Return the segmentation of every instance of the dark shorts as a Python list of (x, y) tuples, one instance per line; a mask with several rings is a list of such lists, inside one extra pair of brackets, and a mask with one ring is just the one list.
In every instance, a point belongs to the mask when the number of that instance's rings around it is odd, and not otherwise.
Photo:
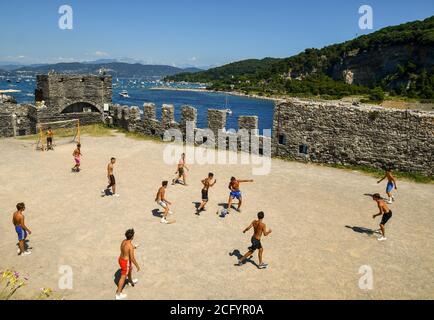
[(52, 143), (52, 138), (51, 137), (47, 137), (47, 143)]
[(209, 199), (208, 194), (208, 190), (204, 189), (202, 189), (202, 200), (204, 201), (208, 201)]
[(252, 237), (251, 240), (252, 246), (248, 248), (250, 252), (251, 251), (253, 252), (259, 249), (262, 249), (262, 245), (260, 240), (258, 240), (254, 237)]
[(184, 168), (179, 168), (178, 171), (179, 176), (182, 176), (184, 173)]
[(383, 214), (383, 216), (380, 224), (383, 225), (385, 225), (390, 219), (391, 217), (392, 219), (392, 211), (388, 211), (390, 212)]
[(114, 175), (110, 175), (109, 180), (110, 178), (110, 186), (112, 186), (116, 184), (116, 181)]

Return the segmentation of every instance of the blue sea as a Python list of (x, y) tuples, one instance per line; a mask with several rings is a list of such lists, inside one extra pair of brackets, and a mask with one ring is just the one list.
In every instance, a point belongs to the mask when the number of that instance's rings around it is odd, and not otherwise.
[[(191, 84), (178, 84), (166, 83), (136, 79), (119, 79), (113, 78), (113, 103), (118, 103), (122, 105), (134, 106), (138, 106), (142, 109), (145, 102), (155, 103), (157, 107), (157, 118), (161, 120), (161, 108), (162, 104), (173, 104), (175, 107), (175, 120), (180, 122), (181, 116), (181, 107), (184, 105), (190, 105), (198, 109), (198, 127), (203, 128), (207, 127), (207, 108), (224, 109), (229, 108), (233, 113), (227, 117), (227, 129), (238, 129), (238, 116), (243, 115), (257, 115), (259, 118), (259, 130), (272, 129), (274, 102), (269, 100), (259, 99), (229, 95), (222, 93), (185, 91), (177, 91), (161, 89), (152, 89), (160, 86), (182, 88), (199, 88), (199, 85)], [(36, 82), (34, 78), (22, 78), (19, 83), (14, 79), (10, 78), (11, 82), (9, 84), (5, 78), (0, 80), (0, 90), (10, 89), (17, 90), (21, 92), (8, 94), (14, 96), (18, 103), (30, 102), (34, 103), (34, 91), (36, 86)], [(130, 98), (123, 98), (118, 94), (123, 90), (127, 90)]]

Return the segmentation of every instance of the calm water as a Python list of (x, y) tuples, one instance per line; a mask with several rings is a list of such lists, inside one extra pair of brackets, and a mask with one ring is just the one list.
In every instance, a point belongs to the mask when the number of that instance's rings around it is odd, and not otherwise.
[[(157, 83), (138, 80), (136, 79), (113, 79), (113, 102), (123, 105), (134, 106), (139, 106), (142, 110), (144, 102), (151, 102), (156, 104), (157, 108), (157, 117), (161, 120), (161, 104), (173, 104), (175, 107), (175, 120), (180, 122), (181, 116), (181, 109), (182, 105), (190, 105), (198, 109), (198, 127), (206, 128), (207, 120), (207, 109), (211, 108), (220, 109), (226, 109), (226, 97), (228, 101), (227, 107), (232, 110), (232, 115), (228, 115), (227, 120), (227, 129), (238, 129), (238, 116), (243, 115), (257, 115), (259, 118), (259, 126), (260, 130), (272, 128), (272, 123), (274, 103), (272, 101), (259, 99), (227, 95), (220, 93), (161, 90), (151, 90), (150, 88), (157, 86)], [(36, 85), (35, 79), (31, 78), (27, 79), (21, 79), (21, 83), (16, 83), (16, 79), (11, 79), (11, 83), (6, 82), (6, 79), (0, 79), (0, 90), (8, 89), (21, 90), (21, 92), (8, 94), (15, 97), (18, 103), (30, 102), (34, 103), (34, 92)], [(118, 94), (123, 90), (127, 90), (129, 94), (130, 98), (124, 99)], [(188, 85), (175, 85), (178, 87), (198, 87), (190, 84)]]

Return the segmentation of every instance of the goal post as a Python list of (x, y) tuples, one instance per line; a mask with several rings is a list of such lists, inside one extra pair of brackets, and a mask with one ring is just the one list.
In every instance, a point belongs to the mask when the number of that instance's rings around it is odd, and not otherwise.
[(71, 120), (56, 121), (52, 122), (40, 123), (37, 126), (38, 140), (36, 148), (38, 150), (43, 151), (47, 150), (47, 145), (48, 131), (50, 127), (53, 132), (53, 139), (57, 145), (62, 144), (75, 142), (80, 143), (80, 136), (81, 132), (80, 121), (79, 119), (73, 119)]

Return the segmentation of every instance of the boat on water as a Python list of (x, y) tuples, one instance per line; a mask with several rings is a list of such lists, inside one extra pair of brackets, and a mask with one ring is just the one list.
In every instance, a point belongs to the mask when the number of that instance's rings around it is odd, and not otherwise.
[(124, 90), (120, 92), (119, 95), (123, 98), (129, 98), (129, 95), (127, 90)]
[(232, 111), (228, 106), (228, 95), (226, 95), (225, 100), (225, 109), (222, 110), (225, 111), (228, 115), (232, 115)]

